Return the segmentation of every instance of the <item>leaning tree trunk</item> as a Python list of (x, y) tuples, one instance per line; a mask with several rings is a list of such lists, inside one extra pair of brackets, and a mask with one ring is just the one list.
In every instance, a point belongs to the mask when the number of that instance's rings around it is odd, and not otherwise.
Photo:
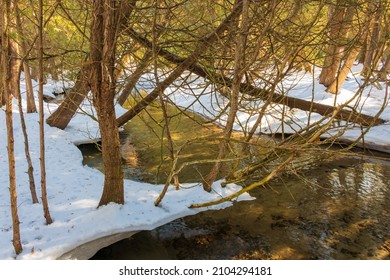
[(90, 89), (89, 83), (87, 78), (88, 66), (83, 66), (80, 71), (77, 80), (75, 84), (72, 88), (67, 94), (66, 98), (54, 113), (49, 116), (46, 121), (50, 126), (56, 127), (61, 129), (65, 129), (76, 112), (83, 100), (84, 100)]
[(114, 65), (115, 61), (116, 31), (119, 9), (116, 0), (95, 0), (92, 2), (93, 16), (91, 27), (90, 51), (91, 65), (90, 76), (89, 78), (93, 94), (93, 102), (97, 112), (102, 143), (102, 151), (105, 175), (104, 187), (99, 206), (105, 205), (111, 202), (122, 204), (124, 203), (124, 196), (123, 173), (121, 163), (120, 145), (118, 128), (116, 122), (114, 102), (115, 92)]
[(136, 69), (131, 75), (125, 82), (126, 82), (125, 86), (121, 94), (117, 99), (118, 103), (123, 106), (128, 98), (131, 92), (140, 78), (147, 68), (152, 57), (153, 52), (149, 49), (148, 48), (138, 64)]

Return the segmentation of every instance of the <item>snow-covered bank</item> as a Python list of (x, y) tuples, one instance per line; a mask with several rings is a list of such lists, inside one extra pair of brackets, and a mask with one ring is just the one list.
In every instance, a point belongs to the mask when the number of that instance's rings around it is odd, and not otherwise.
[[(46, 133), (47, 181), (49, 205), (54, 224), (45, 225), (41, 204), (32, 206), (28, 186), (27, 167), (18, 110), (14, 107), (14, 126), (17, 168), (17, 185), (21, 238), (24, 249), (17, 259), (50, 259), (57, 258), (77, 247), (97, 239), (140, 230), (154, 228), (180, 217), (194, 214), (205, 209), (196, 210), (187, 208), (192, 203), (213, 200), (234, 192), (241, 187), (234, 185), (221, 189), (218, 181), (214, 185), (214, 192), (210, 194), (204, 192), (198, 184), (183, 184), (181, 191), (169, 190), (160, 207), (154, 207), (153, 202), (162, 189), (161, 185), (154, 185), (125, 180), (125, 205), (112, 205), (96, 208), (102, 191), (103, 175), (97, 170), (82, 165), (82, 155), (73, 142), (99, 137), (97, 123), (84, 113), (94, 114), (87, 101), (82, 107), (83, 113), (78, 114), (64, 131), (45, 125)], [(0, 259), (12, 259), (16, 257), (12, 245), (12, 230), (8, 186), (8, 166), (6, 144), (5, 116), (2, 108), (0, 114), (0, 198)], [(293, 87), (288, 94), (299, 98), (331, 105), (340, 103), (350, 99), (358, 89), (362, 79), (358, 76), (350, 77), (338, 95), (331, 95), (308, 74), (296, 79), (284, 81), (283, 88)], [(204, 89), (186, 90), (175, 90), (172, 86), (169, 98), (180, 106), (189, 108), (193, 111), (211, 118), (218, 116), (228, 101), (219, 96), (208, 94)], [(286, 109), (288, 118), (282, 125), (280, 121), (280, 113), (285, 109), (275, 104), (267, 113), (259, 127), (259, 133), (285, 132), (292, 133), (309, 122), (318, 121), (322, 117), (314, 113), (309, 116), (305, 111)], [(387, 85), (382, 82), (380, 90), (371, 85), (363, 91), (357, 110), (374, 116), (385, 103), (381, 119), (390, 120), (390, 109), (387, 105), (389, 100), (384, 100)], [(33, 159), (38, 194), (40, 193), (39, 180), (39, 153), (38, 114), (26, 115), (31, 152)], [(388, 122), (383, 125), (373, 127), (364, 135), (364, 144), (371, 143), (369, 147), (376, 145), (388, 150), (390, 142), (390, 126)], [(263, 105), (262, 101), (251, 101), (252, 113), (241, 110), (237, 117), (235, 129), (248, 131), (255, 123), (259, 109)], [(361, 134), (361, 126), (350, 126), (342, 137), (346, 140), (353, 141)], [(57, 105), (51, 104), (45, 106), (47, 115), (54, 111)], [(219, 120), (222, 125), (226, 120), (226, 110)], [(46, 93), (50, 93), (53, 87), (45, 86)], [(227, 207), (231, 203), (226, 203), (213, 208)], [(250, 195), (243, 195), (239, 199), (251, 199)], [(124, 112), (118, 107), (118, 115)]]
[[(23, 140), (19, 114), (15, 104), (14, 109), (15, 156), (16, 160), (18, 206), (23, 252), (16, 257), (12, 244), (12, 225), (8, 185), (8, 162), (6, 146), (7, 140), (5, 125), (5, 115), (4, 108), (0, 110), (0, 195), (1, 199), (0, 208), (0, 259), (55, 259), (67, 252), (85, 243), (107, 236), (115, 235), (121, 233), (152, 229), (181, 217), (194, 214), (207, 209), (188, 209), (189, 205), (195, 202), (204, 202), (225, 196), (241, 188), (236, 185), (231, 185), (227, 188), (220, 188), (219, 183), (215, 183), (213, 193), (205, 193), (201, 186), (196, 184), (183, 184), (183, 188), (178, 191), (170, 189), (166, 195), (160, 207), (155, 207), (153, 203), (164, 186), (125, 180), (125, 205), (119, 205), (111, 204), (97, 209), (103, 185), (103, 175), (100, 171), (82, 165), (82, 155), (80, 151), (73, 143), (75, 140), (98, 137), (97, 124), (84, 114), (78, 114), (71, 122), (68, 128), (64, 131), (45, 125), (47, 180), (48, 198), (51, 215), (54, 221), (51, 225), (45, 225), (45, 220), (43, 216), (42, 204), (31, 204)], [(39, 133), (38, 114), (25, 115), (27, 125), (38, 195), (40, 194), (39, 145)], [(46, 115), (55, 110), (56, 104), (46, 105)], [(215, 209), (227, 207), (232, 203), (226, 203), (209, 209)], [(239, 199), (252, 199), (249, 195), (245, 194)], [(90, 110), (87, 102), (82, 110)], [(51, 89), (49, 84), (45, 89), (50, 94)]]
[[(350, 100), (348, 104), (350, 108), (355, 108), (356, 112), (374, 116), (384, 107), (380, 117), (385, 120), (385, 124), (372, 127), (366, 132), (366, 128), (359, 125), (342, 121), (335, 125), (340, 126), (329, 133), (335, 134), (341, 129), (346, 131), (339, 138), (340, 142), (353, 143), (365, 131), (364, 137), (359, 141), (358, 146), (383, 152), (390, 153), (390, 118), (389, 95), (385, 96), (389, 89), (389, 85), (384, 82), (369, 83), (360, 94), (356, 95), (365, 81), (363, 77), (359, 75), (362, 66), (358, 65), (353, 68), (338, 95), (327, 93), (325, 87), (318, 83), (319, 69), (315, 71), (314, 76), (309, 73), (295, 73), (278, 84), (279, 90), (285, 92), (290, 96), (309, 101), (332, 106), (343, 104)], [(229, 109), (224, 107), (230, 102), (226, 98), (210, 93), (211, 89), (205, 90), (201, 86), (194, 90), (177, 90), (172, 87), (170, 98), (175, 104), (204, 116), (209, 119), (215, 119), (223, 126), (226, 122)], [(298, 131), (309, 124), (319, 121), (323, 117), (315, 112), (310, 113), (297, 109), (292, 109), (276, 104), (268, 107), (257, 130), (259, 134), (285, 133), (290, 134)], [(243, 101), (237, 115), (234, 127), (235, 131), (250, 131), (256, 121), (264, 103), (262, 100)], [(330, 137), (330, 134), (324, 134), (322, 138)], [(284, 111), (284, 122), (280, 122)], [(199, 84), (203, 82), (196, 80)]]

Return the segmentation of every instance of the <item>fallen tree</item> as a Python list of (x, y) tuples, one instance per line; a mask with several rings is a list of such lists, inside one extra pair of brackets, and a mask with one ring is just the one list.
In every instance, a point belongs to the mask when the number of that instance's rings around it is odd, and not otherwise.
[[(284, 95), (275, 92), (271, 92), (248, 83), (241, 83), (240, 88), (241, 93), (257, 98), (269, 101), (275, 103), (285, 105), (289, 107), (317, 113), (323, 116), (331, 116), (336, 112), (334, 119), (341, 120), (360, 124), (364, 126), (377, 125), (385, 123), (383, 119), (360, 113), (353, 110), (342, 109), (331, 106)], [(214, 83), (231, 88), (233, 82), (231, 78), (216, 73), (208, 70), (198, 64), (195, 63), (188, 65), (187, 70), (211, 81)], [(157, 53), (162, 57), (171, 63), (181, 65), (185, 60), (185, 58), (180, 57), (162, 48), (158, 48)], [(126, 113), (117, 119), (119, 125), (122, 125), (128, 121), (137, 114), (140, 106), (137, 104)], [(130, 36), (135, 40), (142, 44), (146, 47), (151, 49), (153, 46), (149, 40), (139, 34), (133, 29), (128, 29)]]
[[(163, 48), (156, 46), (146, 38), (138, 33), (133, 28), (127, 28), (125, 32), (138, 42), (150, 50), (155, 50), (158, 55), (173, 64), (178, 65), (172, 73), (164, 80), (156, 86), (156, 88), (123, 115), (117, 118), (117, 122), (118, 126), (122, 126), (137, 115), (156, 99), (161, 91), (163, 91), (168, 87), (186, 70), (187, 70), (208, 80), (215, 84), (230, 88), (232, 87), (232, 79), (224, 75), (219, 74), (196, 63), (201, 54), (208, 48), (227, 30), (231, 23), (241, 12), (242, 2), (238, 1), (236, 6), (228, 17), (213, 31), (201, 39), (193, 52), (186, 58), (181, 57)], [(241, 93), (252, 97), (298, 109), (317, 113), (323, 116), (331, 116), (336, 111), (335, 119), (342, 120), (367, 126), (383, 124), (385, 120), (344, 108), (340, 108), (287, 96), (283, 94), (257, 87), (249, 83), (240, 83), (240, 90)], [(89, 86), (86, 79), (80, 78), (61, 106), (47, 120), (48, 124), (64, 129), (67, 125), (89, 90)], [(345, 104), (341, 106), (349, 107)]]

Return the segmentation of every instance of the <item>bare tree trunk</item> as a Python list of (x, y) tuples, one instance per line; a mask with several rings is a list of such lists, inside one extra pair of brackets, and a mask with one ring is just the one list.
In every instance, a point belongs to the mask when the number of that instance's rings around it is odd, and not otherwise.
[(45, 143), (44, 134), (45, 136), (44, 127), (44, 115), (43, 92), (44, 75), (43, 70), (43, 0), (39, 0), (39, 36), (38, 40), (39, 48), (38, 56), (39, 64), (39, 87), (38, 91), (39, 101), (39, 116), (40, 138), (40, 160), (41, 178), (41, 182), (42, 202), (43, 206), (44, 216), (48, 225), (52, 223), (52, 219), (50, 214), (48, 202), (47, 198), (46, 179), (46, 172), (45, 149)]
[[(90, 89), (90, 87), (88, 79), (89, 65), (83, 65), (78, 76), (78, 78), (74, 86), (67, 95), (66, 99), (61, 104), (57, 110), (47, 119), (47, 123), (51, 126), (56, 127), (61, 129), (65, 129), (76, 112), (82, 102), (88, 93)], [(133, 10), (135, 6), (137, 0), (131, 0), (127, 1), (121, 1), (121, 7), (120, 9), (121, 13), (120, 24), (122, 30), (126, 28), (127, 17), (129, 17)]]
[(365, 39), (367, 36), (369, 29), (369, 24), (371, 20), (371, 16), (367, 15), (364, 22), (365, 23), (360, 32), (361, 33), (356, 36), (356, 42), (351, 48), (345, 61), (343, 66), (339, 72), (338, 73), (334, 81), (328, 86), (327, 91), (331, 93), (336, 94), (338, 93), (347, 76), (351, 69), (358, 55), (361, 50), (361, 44)]
[(371, 36), (369, 36), (369, 43), (367, 43), (367, 49), (365, 55), (364, 65), (363, 69), (361, 73), (364, 76), (366, 76), (370, 73), (376, 68), (376, 64), (377, 60), (374, 59), (375, 55), (379, 48), (380, 27), (380, 23), (382, 16), (383, 9), (381, 4), (381, 0), (375, 0), (375, 3), (372, 3), (372, 9), (370, 9), (374, 12), (375, 16), (374, 17), (372, 31)]
[(21, 253), (23, 249), (21, 244), (20, 237), (20, 233), (18, 213), (17, 207), (18, 207), (17, 201), (16, 180), (15, 162), (14, 151), (14, 138), (13, 131), (12, 108), (12, 96), (10, 93), (9, 89), (5, 89), (5, 94), (7, 98), (6, 107), (6, 112), (7, 134), (8, 144), (7, 148), (8, 152), (9, 170), (9, 186), (11, 201), (12, 222), (13, 226), (13, 244), (16, 254)]
[[(8, 67), (10, 67), (10, 70), (12, 74), (10, 78), (10, 88), (11, 92), (10, 92), (16, 99), (20, 99), (20, 92), (13, 90), (20, 86), (20, 76), (21, 60), (19, 56), (19, 47), (17, 42), (13, 39), (9, 38), (9, 42), (10, 54)], [(9, 29), (10, 34), (12, 34), (16, 33), (15, 27), (11, 18), (9, 24), (10, 24)], [(10, 13), (13, 14), (15, 13), (15, 9), (12, 1), (10, 1)]]
[(123, 106), (123, 105), (129, 96), (139, 79), (145, 71), (149, 64), (149, 62), (152, 56), (152, 51), (149, 49), (147, 49), (144, 55), (141, 59), (136, 69), (128, 79), (126, 79), (126, 84), (121, 94), (118, 98), (117, 100), (119, 104)]
[(12, 83), (12, 75), (17, 74), (12, 72), (14, 70), (10, 64), (12, 63), (10, 58), (11, 54), (11, 50), (9, 34), (10, 29), (9, 24), (9, 19), (11, 10), (10, 7), (10, 1), (2, 1), (0, 9), (1, 9), (1, 59), (2, 63), (1, 72), (1, 81), (3, 96), (6, 102), (6, 116), (7, 138), (7, 147), (9, 167), (9, 185), (10, 195), (13, 236), (13, 245), (16, 254), (20, 254), (23, 250), (20, 238), (20, 230), (18, 214), (16, 183), (16, 173), (15, 166), (14, 145), (13, 123), (12, 110), (12, 100), (13, 98), (11, 94), (10, 87)]
[(88, 93), (90, 89), (88, 81), (87, 76), (89, 66), (84, 65), (81, 69), (76, 82), (72, 89), (68, 92), (66, 98), (57, 109), (57, 110), (48, 117), (46, 121), (50, 126), (56, 127), (61, 129), (65, 129), (74, 115), (80, 105)]
[(379, 72), (379, 77), (378, 77), (380, 81), (386, 81), (388, 73), (389, 75), (390, 73), (390, 48), (389, 46), (385, 52), (385, 61), (382, 67)]
[(360, 51), (360, 49), (358, 48), (354, 48), (348, 55), (348, 56), (342, 68), (336, 78), (331, 85), (327, 88), (327, 92), (335, 94), (337, 94), (339, 91), (346, 78), (352, 67)]
[(243, 0), (242, 17), (238, 33), (236, 37), (235, 63), (234, 68), (234, 73), (231, 90), (230, 99), (230, 108), (226, 124), (224, 130), (224, 138), (219, 145), (219, 151), (217, 157), (218, 161), (213, 166), (210, 172), (203, 180), (203, 187), (205, 191), (210, 192), (212, 184), (216, 179), (222, 166), (222, 159), (225, 158), (227, 146), (231, 137), (233, 127), (238, 109), (239, 95), (241, 82), (244, 76), (246, 43), (249, 29), (249, 0)]
[(91, 61), (90, 82), (93, 94), (93, 103), (97, 111), (102, 142), (102, 151), (105, 174), (104, 187), (99, 206), (105, 205), (111, 202), (122, 204), (124, 203), (123, 171), (122, 170), (118, 127), (116, 125), (116, 121), (114, 104), (115, 90), (114, 65), (115, 61), (115, 53), (119, 11), (118, 1), (112, 0), (95, 0), (92, 1), (93, 17), (91, 28), (90, 51)]
[(332, 68), (334, 65), (334, 58), (336, 49), (335, 42), (338, 34), (337, 29), (339, 29), (340, 22), (342, 18), (342, 8), (338, 5), (336, 6), (330, 6), (328, 13), (329, 17), (328, 24), (329, 28), (328, 32), (328, 36), (330, 40), (326, 46), (325, 55), (323, 66), (319, 78), (319, 82), (327, 87), (332, 81)]
[[(19, 98), (18, 102), (18, 106), (21, 123), (24, 140), (24, 146), (25, 154), (28, 166), (27, 172), (29, 179), (29, 186), (33, 204), (38, 203), (38, 198), (36, 193), (36, 189), (34, 175), (34, 170), (30, 154), (29, 142), (28, 138), (27, 129), (25, 121), (24, 114), (22, 106), (22, 98)], [(18, 84), (15, 90), (17, 91), (17, 96), (21, 96), (20, 88), (20, 84)]]
[(327, 87), (335, 81), (337, 72), (339, 71), (341, 62), (343, 57), (345, 57), (345, 50), (346, 50), (344, 41), (347, 37), (355, 11), (355, 7), (351, 6), (345, 7), (341, 4), (339, 0), (331, 14), (329, 21), (329, 36), (330, 40), (329, 44), (327, 48), (326, 55), (324, 62), (323, 68), (319, 77), (320, 83)]
[[(23, 61), (23, 69), (25, 77), (26, 91), (27, 109), (27, 113), (33, 113), (37, 112), (36, 104), (35, 103), (34, 94), (30, 72), (29, 64), (25, 61)], [(22, 50), (22, 55), (25, 56), (27, 55), (27, 48), (26, 41), (24, 37), (24, 32), (22, 26), (20, 15), (20, 12), (18, 6), (18, 0), (13, 1), (15, 2), (16, 25), (19, 35), (20, 33), (20, 38), (21, 42), (20, 43)]]

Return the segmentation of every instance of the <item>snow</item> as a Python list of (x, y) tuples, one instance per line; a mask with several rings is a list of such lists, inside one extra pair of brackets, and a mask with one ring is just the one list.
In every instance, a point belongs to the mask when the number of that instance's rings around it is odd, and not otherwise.
[[(364, 85), (364, 79), (359, 74), (362, 67), (359, 65), (354, 67), (337, 95), (327, 93), (325, 87), (318, 82), (320, 68), (315, 71), (314, 76), (307, 73), (295, 73), (278, 84), (280, 91), (287, 92), (288, 96), (332, 106), (346, 103), (350, 107), (355, 107), (356, 111), (367, 115), (374, 116), (384, 107), (379, 117), (385, 120), (385, 124), (371, 127), (367, 129), (359, 125), (342, 121), (337, 124), (337, 128), (328, 131), (321, 138), (325, 138), (335, 134), (341, 130), (345, 130), (338, 140), (351, 143), (357, 140), (363, 131), (365, 131), (364, 137), (358, 141), (358, 146), (383, 152), (390, 153), (389, 137), (390, 133), (390, 108), (388, 104), (390, 100), (389, 94), (385, 95), (389, 86), (384, 82), (368, 83), (361, 92), (360, 87)], [(221, 113), (227, 105), (229, 100), (213, 93), (211, 87), (207, 90), (202, 89), (175, 91), (171, 90), (172, 94), (169, 97), (173, 103), (216, 121), (223, 126), (226, 122), (229, 108), (222, 114)], [(268, 107), (256, 132), (260, 134), (287, 133), (294, 133), (308, 125), (320, 120), (324, 117), (314, 112), (310, 113), (297, 109), (283, 108), (283, 105), (273, 104)], [(250, 131), (258, 117), (258, 113), (264, 104), (262, 100), (240, 102), (244, 105), (239, 109), (233, 129), (242, 132)], [(281, 123), (281, 114), (285, 110), (285, 122)], [(324, 119), (321, 123), (325, 123), (329, 119)], [(198, 79), (197, 83), (201, 83)]]
[[(209, 209), (219, 209), (233, 205), (229, 202), (217, 206), (200, 209), (191, 209), (187, 207), (194, 203), (212, 201), (237, 191), (242, 188), (234, 184), (224, 188), (220, 188), (220, 182), (216, 182), (211, 193), (205, 192), (199, 184), (183, 184), (183, 188), (177, 191), (172, 186), (167, 193), (159, 207), (154, 207), (154, 202), (164, 186), (125, 180), (125, 205), (111, 204), (103, 207), (97, 208), (102, 191), (104, 178), (101, 172), (83, 165), (81, 152), (73, 142), (99, 137), (98, 124), (85, 114), (79, 112), (64, 131), (45, 125), (45, 129), (47, 180), (47, 188), (50, 213), (54, 221), (50, 226), (45, 224), (42, 204), (32, 204), (29, 188), (21, 125), (18, 111), (15, 104), (13, 111), (18, 201), (18, 210), (23, 251), (20, 255), (16, 256), (12, 244), (12, 223), (9, 198), (8, 163), (6, 144), (5, 114), (4, 110), (0, 110), (0, 120), (1, 124), (0, 133), (0, 198), (0, 259), (55, 259), (78, 246), (101, 237), (119, 233), (140, 230), (150, 230), (175, 219), (200, 212)], [(38, 114), (25, 114), (28, 131), (30, 147), (38, 196), (40, 196), (39, 139), (39, 131)], [(56, 104), (46, 104), (45, 109), (46, 117), (57, 108)], [(83, 104), (83, 112), (94, 113), (88, 101)], [(54, 85), (47, 84), (45, 88), (45, 94), (50, 94)], [(253, 199), (245, 193), (240, 199)], [(124, 111), (118, 107), (118, 111)]]
[[(47, 180), (48, 198), (51, 215), (54, 221), (51, 225), (46, 225), (43, 215), (42, 204), (32, 205), (28, 185), (27, 166), (24, 154), (24, 146), (18, 111), (14, 108), (14, 125), (17, 171), (18, 206), (23, 252), (16, 257), (12, 245), (12, 229), (8, 185), (8, 168), (4, 109), (0, 111), (0, 173), (0, 259), (54, 259), (80, 245), (104, 236), (123, 232), (152, 229), (177, 218), (195, 214), (206, 209), (217, 209), (230, 206), (231, 202), (203, 209), (188, 209), (189, 204), (213, 200), (230, 194), (240, 189), (238, 185), (230, 185), (225, 188), (220, 188), (220, 181), (213, 184), (213, 193), (206, 193), (199, 184), (183, 184), (183, 188), (178, 191), (170, 188), (160, 207), (155, 207), (153, 203), (163, 186), (125, 180), (125, 205), (112, 204), (97, 208), (103, 185), (103, 174), (97, 170), (82, 165), (82, 155), (74, 143), (99, 137), (98, 124), (86, 114), (95, 114), (89, 102), (85, 101), (80, 111), (64, 131), (45, 125)], [(358, 74), (350, 75), (338, 95), (331, 95), (309, 74), (300, 74), (284, 81), (278, 86), (285, 88), (291, 88), (288, 95), (329, 105), (338, 104), (354, 98), (350, 105), (357, 104), (357, 111), (374, 116), (385, 103), (384, 109), (380, 117), (386, 120), (385, 124), (370, 128), (364, 137), (364, 143), (376, 149), (389, 152), (390, 132), (390, 109), (385, 98), (388, 85), (380, 83), (381, 90), (370, 84), (364, 89), (358, 101), (354, 95), (364, 81)], [(202, 80), (198, 79), (192, 83), (193, 91), (189, 88), (177, 90), (173, 87), (166, 90), (170, 100), (181, 107), (186, 108), (212, 119), (219, 115), (228, 101), (221, 96), (210, 93), (202, 87)], [(257, 133), (293, 132), (306, 125), (321, 119), (320, 115), (313, 113), (309, 116), (306, 112), (297, 109), (289, 110), (274, 104), (267, 112), (258, 129)], [(39, 141), (38, 114), (27, 114), (26, 118), (31, 151), (38, 194), (40, 194), (39, 176)], [(263, 101), (245, 101), (245, 105), (254, 108), (252, 112), (242, 110), (238, 113), (234, 129), (248, 131), (253, 125)], [(354, 141), (361, 135), (362, 127), (349, 124), (341, 139), (345, 141)], [(287, 113), (288, 119), (282, 129), (279, 115), (284, 109)], [(56, 104), (46, 104), (45, 111), (46, 117), (56, 109)], [(58, 86), (54, 83), (45, 85), (45, 94), (49, 94)], [(227, 109), (217, 121), (222, 125), (227, 121)], [(117, 105), (117, 116), (125, 111)], [(238, 199), (252, 199), (247, 193)], [(337, 127), (332, 133), (338, 132)], [(354, 73), (360, 69), (353, 69)]]

